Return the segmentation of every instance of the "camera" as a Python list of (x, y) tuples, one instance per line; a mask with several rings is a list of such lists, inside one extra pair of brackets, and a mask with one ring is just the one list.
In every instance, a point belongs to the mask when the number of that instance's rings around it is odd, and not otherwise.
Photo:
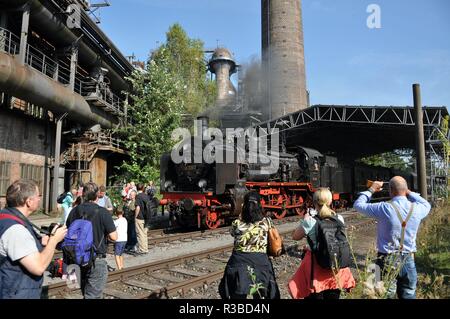
[(48, 226), (41, 226), (40, 230), (42, 231), (40, 232), (46, 235), (51, 236), (55, 232), (57, 228), (61, 227), (62, 225), (58, 223), (52, 223)]

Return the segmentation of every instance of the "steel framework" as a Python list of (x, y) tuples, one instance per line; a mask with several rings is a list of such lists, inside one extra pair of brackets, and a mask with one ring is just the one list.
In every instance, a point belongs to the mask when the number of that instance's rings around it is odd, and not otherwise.
[[(325, 125), (328, 134), (335, 128), (341, 130), (341, 137), (344, 136), (350, 141), (356, 137), (352, 135), (362, 132), (373, 135), (372, 140), (377, 138), (379, 143), (385, 142), (389, 144), (393, 138), (411, 147), (411, 138), (406, 142), (404, 131), (411, 132), (415, 127), (414, 108), (407, 106), (403, 107), (393, 106), (349, 106), (327, 105), (316, 105), (307, 109), (286, 115), (276, 119), (252, 125), (255, 130), (251, 130), (250, 134), (254, 137), (271, 135), (278, 132), (285, 138), (286, 134), (294, 134), (295, 138), (290, 140), (291, 144), (300, 142), (298, 136), (306, 136), (306, 132), (314, 127), (316, 136), (323, 135), (320, 130), (317, 130), (317, 125)], [(429, 190), (432, 200), (448, 196), (449, 160), (449, 133), (447, 119), (449, 115), (447, 107), (423, 107), (423, 116), (427, 155), (427, 175), (429, 179)], [(358, 143), (352, 143), (352, 151), (357, 152)]]

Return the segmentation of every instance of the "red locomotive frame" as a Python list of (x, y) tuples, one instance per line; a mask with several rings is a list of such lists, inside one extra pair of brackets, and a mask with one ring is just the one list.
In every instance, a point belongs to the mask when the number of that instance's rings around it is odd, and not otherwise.
[[(315, 191), (315, 189), (311, 183), (301, 182), (246, 182), (245, 185), (248, 190), (253, 190), (258, 191), (262, 198), (261, 205), (269, 215), (277, 219), (283, 219), (288, 213), (302, 215), (306, 212), (307, 208), (312, 207), (312, 196)], [(197, 215), (197, 224), (199, 229), (203, 223), (210, 229), (214, 229), (225, 223), (225, 218), (237, 218), (238, 216), (233, 210), (232, 206), (220, 199), (223, 195), (219, 197), (211, 192), (200, 193), (196, 192), (162, 192), (163, 198), (159, 204), (163, 206), (177, 206), (183, 201), (190, 200)], [(340, 194), (333, 193), (333, 202), (338, 203), (340, 199)]]

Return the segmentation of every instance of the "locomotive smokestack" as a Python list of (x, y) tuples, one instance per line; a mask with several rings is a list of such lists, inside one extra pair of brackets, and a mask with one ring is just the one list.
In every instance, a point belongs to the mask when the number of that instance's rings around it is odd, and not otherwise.
[(225, 48), (217, 48), (214, 52), (212, 57), (209, 63), (209, 72), (216, 74), (217, 92), (217, 96), (216, 105), (219, 107), (223, 107), (234, 104), (236, 99), (236, 90), (232, 83), (230, 79), (231, 75), (236, 72), (236, 64), (230, 51)]
[(301, 0), (261, 0), (262, 20), (262, 59), (264, 74), (266, 95), (264, 101), (263, 112), (268, 119), (276, 118), (308, 107), (308, 95), (306, 89), (306, 84), (303, 31), (301, 7)]

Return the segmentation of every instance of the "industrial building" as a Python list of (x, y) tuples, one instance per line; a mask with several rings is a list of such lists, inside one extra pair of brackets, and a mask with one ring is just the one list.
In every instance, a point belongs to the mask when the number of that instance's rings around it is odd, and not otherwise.
[(0, 134), (0, 204), (3, 208), (6, 189), (11, 182), (19, 178), (32, 178), (39, 183), (44, 212), (55, 208), (57, 195), (80, 182), (92, 181), (105, 185), (114, 165), (120, 163), (124, 153), (119, 141), (112, 137), (109, 130), (127, 121), (127, 97), (121, 92), (129, 90), (125, 77), (131, 74), (133, 66), (89, 16), (90, 7), (88, 1), (72, 0), (1, 0), (0, 5)]

